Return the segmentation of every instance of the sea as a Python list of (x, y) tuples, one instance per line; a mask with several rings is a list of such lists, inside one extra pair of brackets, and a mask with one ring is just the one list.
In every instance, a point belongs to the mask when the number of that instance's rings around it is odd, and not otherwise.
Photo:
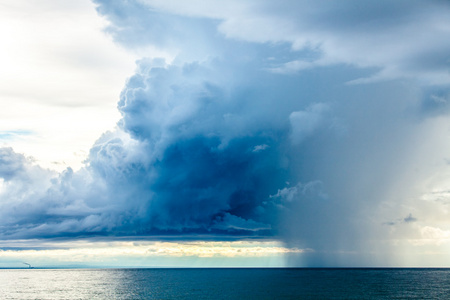
[(430, 268), (352, 268), (347, 269), (333, 268), (207, 268), (165, 269), (0, 269), (0, 299), (149, 299), (450, 299), (450, 269)]

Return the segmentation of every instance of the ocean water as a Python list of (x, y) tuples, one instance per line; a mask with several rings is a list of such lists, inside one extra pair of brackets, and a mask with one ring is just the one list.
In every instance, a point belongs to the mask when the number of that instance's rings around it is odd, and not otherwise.
[(4, 269), (0, 270), (0, 299), (147, 299), (450, 299), (450, 269), (289, 269), (232, 269)]

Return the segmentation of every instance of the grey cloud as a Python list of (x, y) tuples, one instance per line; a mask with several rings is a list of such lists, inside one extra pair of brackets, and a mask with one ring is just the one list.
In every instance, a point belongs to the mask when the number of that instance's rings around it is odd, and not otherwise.
[(397, 226), (401, 224), (404, 224), (416, 222), (418, 221), (418, 219), (412, 216), (411, 212), (409, 215), (404, 218), (400, 218), (392, 221), (385, 222), (383, 223), (384, 225), (393, 226)]
[(328, 105), (321, 103), (311, 104), (305, 111), (295, 111), (290, 114), (289, 119), (291, 124), (292, 130), (291, 138), (294, 144), (297, 144), (301, 142), (310, 135), (314, 134), (314, 131), (318, 129), (325, 122), (326, 114), (329, 109)]
[(416, 222), (417, 220), (417, 218), (413, 217), (411, 213), (410, 214), (402, 220), (406, 223)]
[[(140, 43), (146, 43), (146, 36), (158, 37), (160, 34), (129, 33), (130, 28), (148, 27), (150, 32), (155, 25), (164, 21), (171, 25), (162, 27), (163, 36), (177, 37), (172, 42), (185, 49), (199, 44), (197, 39), (204, 34), (209, 34), (210, 40), (202, 43), (202, 49), (208, 45), (209, 54), (220, 55), (227, 46), (215, 35), (205, 31), (192, 24), (183, 29), (186, 35), (179, 35), (180, 27), (174, 16), (182, 17), (191, 22), (210, 21), (209, 25), (200, 28), (213, 28), (229, 39), (272, 44), (289, 43), (292, 47), (290, 55), (285, 52), (284, 59), (269, 67), (278, 72), (288, 72), (321, 66), (340, 64), (348, 64), (360, 67), (378, 69), (367, 76), (351, 82), (360, 83), (397, 78), (415, 78), (422, 84), (432, 82), (439, 84), (448, 84), (450, 80), (448, 73), (448, 52), (450, 45), (446, 37), (448, 33), (448, 15), (450, 7), (446, 1), (395, 1), (384, 1), (357, 3), (353, 1), (342, 1), (337, 4), (332, 1), (316, 1), (312, 3), (304, 1), (237, 1), (217, 2), (212, 5), (207, 1), (197, 1), (197, 6), (177, 1), (158, 2), (149, 0), (136, 2), (131, 1), (124, 5), (119, 2), (109, 3), (98, 1), (100, 13), (110, 19), (118, 28), (113, 32), (119, 42), (130, 36), (137, 37)], [(134, 18), (125, 17), (117, 13), (132, 10), (136, 5), (141, 7)], [(156, 12), (167, 14), (163, 19), (142, 18)], [(134, 26), (130, 22), (140, 18), (144, 19), (140, 26)], [(152, 41), (158, 45), (164, 45), (159, 41)], [(215, 48), (210, 42), (214, 38)], [(196, 51), (189, 51), (193, 55)]]
[(17, 176), (24, 171), (24, 165), (26, 162), (26, 158), (22, 155), (15, 153), (12, 148), (0, 148), (0, 177), (7, 181), (12, 179)]

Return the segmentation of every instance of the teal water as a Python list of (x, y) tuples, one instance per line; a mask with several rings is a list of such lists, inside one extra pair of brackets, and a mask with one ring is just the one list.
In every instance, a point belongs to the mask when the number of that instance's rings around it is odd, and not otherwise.
[(2, 269), (0, 273), (0, 299), (152, 299), (450, 299), (450, 269), (54, 269)]

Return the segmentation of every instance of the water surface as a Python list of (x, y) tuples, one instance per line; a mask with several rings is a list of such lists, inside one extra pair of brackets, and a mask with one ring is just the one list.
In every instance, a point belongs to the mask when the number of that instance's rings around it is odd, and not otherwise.
[(0, 270), (0, 291), (1, 299), (450, 299), (450, 269), (272, 269), (232, 269), (6, 269)]

